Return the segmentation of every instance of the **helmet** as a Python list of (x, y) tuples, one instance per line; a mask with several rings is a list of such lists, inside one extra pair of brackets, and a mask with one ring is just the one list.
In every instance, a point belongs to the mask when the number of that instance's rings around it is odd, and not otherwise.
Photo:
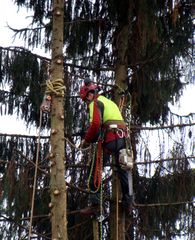
[(94, 90), (98, 89), (98, 86), (92, 83), (91, 83), (87, 86), (85, 85), (81, 86), (80, 91), (80, 96), (83, 101), (85, 101), (86, 98), (89, 91), (94, 91), (92, 90), (96, 91)]

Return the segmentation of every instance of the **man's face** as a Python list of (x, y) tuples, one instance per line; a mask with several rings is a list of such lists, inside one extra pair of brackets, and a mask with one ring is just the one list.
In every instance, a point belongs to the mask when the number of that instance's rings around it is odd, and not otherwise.
[(90, 92), (87, 94), (86, 101), (87, 103), (91, 103), (89, 102), (93, 101), (94, 97), (94, 94)]

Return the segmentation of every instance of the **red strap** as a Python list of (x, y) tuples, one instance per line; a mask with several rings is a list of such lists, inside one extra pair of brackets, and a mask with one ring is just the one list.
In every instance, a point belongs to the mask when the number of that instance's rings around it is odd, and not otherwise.
[(102, 140), (99, 140), (98, 143), (97, 148), (96, 163), (94, 175), (94, 186), (98, 189), (100, 188), (102, 177)]

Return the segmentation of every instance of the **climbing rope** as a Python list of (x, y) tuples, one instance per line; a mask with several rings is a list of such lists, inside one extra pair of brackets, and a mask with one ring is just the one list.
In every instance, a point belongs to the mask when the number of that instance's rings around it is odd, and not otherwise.
[(119, 109), (121, 113), (123, 110), (124, 105), (125, 101), (125, 96), (122, 96), (120, 99), (119, 104)]
[(64, 93), (66, 88), (65, 88), (63, 79), (55, 79), (51, 81), (50, 79), (46, 81), (46, 89), (45, 93), (49, 95), (52, 93), (53, 93), (58, 96), (63, 97), (64, 97)]
[(94, 175), (94, 186), (98, 189), (100, 189), (102, 172), (102, 140), (99, 140), (97, 146), (96, 163)]
[[(102, 171), (103, 167), (102, 152), (102, 142), (101, 140), (97, 143), (99, 144), (93, 144), (92, 146), (92, 159), (90, 167), (89, 178), (88, 176), (87, 184), (88, 192), (94, 194), (98, 192), (100, 193), (100, 214), (97, 218), (97, 220), (99, 223), (99, 239), (102, 240), (103, 238), (103, 222), (104, 218), (103, 211), (103, 190)], [(78, 150), (85, 151), (90, 149), (91, 147), (88, 147), (84, 149), (79, 147), (77, 147), (67, 138), (64, 139), (74, 148)], [(96, 188), (96, 190), (92, 190), (90, 186), (90, 184), (94, 168), (95, 166), (94, 181), (93, 183)], [(97, 155), (96, 153), (97, 151)]]
[(95, 166), (96, 158), (96, 154), (95, 147), (97, 150), (97, 144), (95, 144), (93, 148), (93, 153), (90, 169), (89, 176), (87, 182), (88, 191), (94, 194), (95, 192), (96, 194), (99, 190), (99, 188), (95, 188), (97, 189), (95, 191), (91, 189), (90, 184), (93, 172), (94, 166)]
[(40, 147), (40, 136), (41, 132), (42, 118), (42, 110), (40, 110), (40, 114), (39, 125), (38, 131), (37, 148), (36, 155), (35, 168), (34, 181), (33, 185), (33, 189), (31, 205), (30, 217), (29, 230), (28, 240), (32, 239), (31, 238), (32, 232), (32, 223), (33, 219), (34, 205), (35, 193), (36, 189), (37, 177), (38, 163)]
[(100, 230), (100, 240), (104, 239), (102, 238), (103, 234), (103, 224), (102, 224), (104, 219), (103, 212), (103, 181), (101, 181), (100, 190), (100, 214), (99, 218)]
[[(101, 148), (102, 141), (100, 140), (96, 146), (96, 150), (95, 152), (95, 147), (93, 150), (93, 156), (91, 164), (90, 172), (88, 180), (88, 188), (90, 192), (94, 194), (98, 192), (99, 190), (100, 196), (100, 214), (97, 219), (99, 223), (99, 228), (100, 230), (99, 235), (99, 239), (102, 240), (103, 238), (103, 222), (104, 218), (103, 211), (103, 190), (102, 171), (103, 167), (102, 150), (102, 146)], [(94, 178), (94, 185), (96, 188), (95, 192), (90, 189), (90, 183), (94, 167), (95, 163), (96, 163)], [(97, 150), (97, 154), (95, 154), (95, 153)]]
[[(82, 151), (87, 151), (91, 149), (92, 149), (92, 160), (91, 162), (89, 176), (87, 182), (87, 191), (91, 193), (97, 193), (99, 191), (100, 187), (101, 178), (100, 174), (102, 171), (103, 170), (99, 171), (98, 172), (99, 167), (96, 167), (97, 173), (98, 171), (97, 177), (95, 181), (94, 186), (98, 187), (97, 188), (95, 191), (91, 190), (90, 185), (91, 178), (93, 173), (93, 170), (95, 165), (96, 159), (95, 148), (97, 148), (97, 144), (93, 144), (91, 148), (91, 146), (84, 148), (78, 147), (74, 144), (67, 138), (65, 136), (65, 140), (69, 143), (68, 144), (75, 149), (84, 152)], [(102, 160), (100, 158), (99, 161), (98, 165), (102, 164)], [(102, 170), (102, 167), (101, 168)]]
[(103, 238), (103, 222), (104, 218), (103, 211), (103, 189), (102, 172), (103, 167), (102, 150), (102, 139), (99, 139), (97, 147), (96, 167), (95, 169), (94, 180), (94, 185), (100, 192), (100, 216), (98, 218), (99, 223), (100, 231), (99, 239), (102, 240)]
[(125, 100), (125, 92), (127, 92), (118, 85), (116, 83), (115, 85), (119, 90), (118, 94), (121, 95), (119, 102), (119, 108), (122, 113), (122, 111), (124, 106)]
[[(102, 150), (102, 142), (100, 139), (93, 149), (93, 153), (90, 171), (88, 181), (88, 190), (93, 194), (97, 193), (99, 190), (100, 196), (100, 214), (97, 219), (99, 223), (99, 228), (100, 230), (99, 235), (99, 239), (102, 240), (103, 238), (103, 222), (104, 218), (103, 211), (103, 190), (102, 171), (103, 167)], [(95, 168), (94, 179), (94, 185), (96, 188), (96, 190), (95, 191), (91, 190), (90, 186), (91, 178), (93, 173), (94, 165), (96, 164)], [(95, 150), (96, 147), (96, 151)], [(95, 152), (97, 151), (97, 153)]]

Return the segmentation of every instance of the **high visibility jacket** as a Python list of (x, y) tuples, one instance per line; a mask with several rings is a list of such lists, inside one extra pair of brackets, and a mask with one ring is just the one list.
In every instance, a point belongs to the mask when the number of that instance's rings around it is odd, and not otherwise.
[[(85, 136), (85, 140), (88, 142), (93, 142), (97, 141), (98, 135), (99, 137), (100, 132), (105, 124), (110, 121), (112, 122), (117, 121), (123, 121), (123, 118), (117, 105), (112, 101), (105, 97), (101, 95), (100, 95), (92, 101), (89, 105), (88, 107), (89, 109), (90, 125)], [(106, 134), (104, 141), (107, 142), (111, 141), (117, 138), (118, 138), (117, 134), (112, 132), (108, 133), (110, 134)]]

